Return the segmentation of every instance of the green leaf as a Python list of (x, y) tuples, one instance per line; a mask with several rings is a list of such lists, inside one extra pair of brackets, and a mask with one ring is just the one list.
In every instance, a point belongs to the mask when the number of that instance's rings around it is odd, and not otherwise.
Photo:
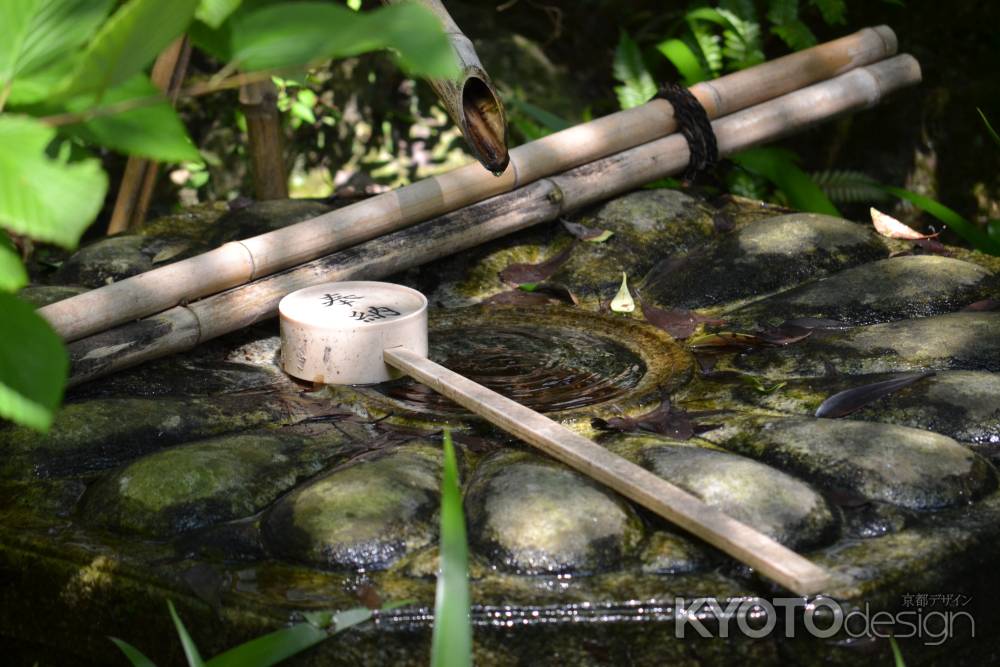
[(363, 607), (357, 607), (338, 612), (333, 615), (331, 621), (333, 629), (332, 633), (338, 633), (349, 628), (360, 624), (370, 619), (373, 615), (370, 609)]
[(36, 314), (33, 307), (11, 295), (0, 292), (0, 355), (0, 418), (4, 418), (41, 431), (47, 431), (61, 399), (69, 365), (69, 361), (61, 340), (44, 320)]
[(330, 637), (326, 631), (309, 623), (299, 623), (256, 638), (215, 656), (206, 663), (206, 667), (270, 667)]
[(75, 247), (81, 234), (99, 212), (108, 186), (107, 177), (96, 158), (70, 163), (50, 158), (45, 150), (56, 134), (54, 130), (31, 118), (6, 114), (0, 117), (0, 225), (35, 239), (54, 243), (70, 248)]
[(716, 75), (722, 71), (723, 65), (723, 53), (719, 36), (712, 31), (710, 27), (701, 22), (689, 21), (691, 36), (698, 48), (711, 75)]
[(196, 646), (176, 611), (172, 601), (168, 600), (167, 604), (177, 632), (181, 641), (189, 667), (204, 667), (204, 663)]
[(13, 243), (6, 234), (0, 231), (0, 291), (14, 292), (28, 283), (28, 274)]
[(789, 46), (792, 50), (802, 50), (814, 46), (817, 41), (815, 36), (809, 28), (801, 21), (795, 21), (788, 23), (775, 26), (770, 30)]
[(825, 23), (831, 25), (843, 24), (845, 22), (846, 8), (846, 4), (845, 0), (810, 0), (811, 4), (819, 9)]
[(411, 73), (435, 77), (451, 77), (458, 73), (456, 58), (437, 18), (426, 8), (410, 3), (394, 5), (369, 12), (355, 12), (343, 6), (316, 2), (288, 2), (233, 16), (232, 45), (232, 59), (243, 70), (252, 70), (291, 67), (329, 58), (339, 58), (391, 47), (396, 52), (400, 65)]
[(884, 186), (886, 191), (898, 197), (907, 201), (946, 224), (949, 228), (968, 242), (976, 249), (994, 255), (1000, 255), (1000, 243), (991, 238), (974, 224), (953, 210), (930, 198), (904, 189), (890, 186)]
[(621, 108), (626, 109), (638, 106), (648, 101), (656, 94), (657, 88), (647, 68), (637, 45), (623, 30), (615, 52), (613, 63), (613, 76), (623, 84), (614, 88)]
[(90, 37), (104, 19), (111, 7), (113, 0), (4, 0), (0, 5), (0, 24), (3, 28), (3, 38), (0, 42), (0, 89), (11, 84), (10, 102), (24, 103), (40, 101), (65, 72), (74, 51)]
[(812, 179), (797, 166), (794, 154), (785, 150), (774, 148), (755, 148), (736, 154), (729, 158), (745, 169), (768, 179), (784, 192), (792, 206), (800, 210), (826, 214), (841, 217), (840, 212)]
[(826, 170), (810, 173), (811, 177), (834, 203), (868, 203), (885, 201), (892, 198), (877, 181), (863, 172), (848, 170)]
[(114, 13), (89, 43), (79, 58), (76, 68), (57, 93), (62, 99), (86, 92), (100, 93), (107, 89), (124, 83), (143, 70), (162, 50), (183, 33), (192, 19), (199, 0), (130, 0)]
[(470, 617), (470, 602), (468, 578), (468, 554), (465, 521), (458, 479), (458, 468), (450, 431), (445, 429), (440, 522), (440, 570), (437, 581), (434, 625), (433, 630), (431, 666), (436, 667), (462, 667), (471, 665), (472, 631)]
[(195, 18), (212, 28), (216, 29), (234, 12), (239, 8), (242, 0), (200, 0), (197, 8), (195, 12)]
[(773, 24), (778, 25), (787, 24), (798, 20), (799, 16), (799, 5), (798, 0), (769, 0), (768, 5), (767, 19)]
[[(163, 162), (197, 161), (201, 159), (200, 154), (189, 138), (183, 123), (171, 105), (165, 99), (154, 104), (142, 104), (134, 108), (108, 115), (97, 115), (77, 125), (64, 126), (61, 130), (64, 134), (81, 138), (90, 143), (107, 147), (127, 154), (140, 156)], [(134, 100), (142, 100), (155, 97), (163, 97), (161, 91), (143, 74), (139, 74), (124, 84), (107, 91), (101, 102), (101, 106)], [(69, 100), (65, 106), (68, 112), (83, 112), (95, 105), (94, 95), (86, 95)]]
[(507, 102), (509, 106), (531, 118), (547, 130), (555, 132), (566, 129), (572, 125), (570, 122), (546, 110), (518, 98), (510, 98)]
[(982, 110), (977, 107), (977, 110), (984, 124), (987, 129), (989, 134), (995, 143), (1000, 147), (1000, 136), (993, 128), (985, 115)]
[(705, 71), (696, 55), (684, 41), (677, 39), (669, 39), (657, 45), (657, 49), (669, 60), (683, 77), (685, 85), (689, 87), (701, 81), (707, 80), (710, 76)]
[(126, 656), (130, 661), (134, 667), (156, 667), (153, 662), (136, 648), (130, 644), (120, 639), (113, 637), (108, 637)]

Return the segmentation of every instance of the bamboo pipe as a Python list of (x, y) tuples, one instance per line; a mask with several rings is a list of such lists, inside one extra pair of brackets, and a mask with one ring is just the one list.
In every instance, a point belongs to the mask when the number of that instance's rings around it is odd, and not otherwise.
[[(504, 108), (489, 76), (483, 67), (471, 41), (462, 31), (439, 0), (416, 0), (437, 16), (454, 50), (460, 66), (460, 74), (454, 79), (431, 79), (429, 82), (455, 124), (460, 128), (474, 155), (486, 169), (495, 174), (501, 174), (507, 167), (509, 160), (507, 124)], [(382, 0), (383, 4), (390, 5), (413, 0)]]
[[(242, 241), (228, 243), (216, 249), (46, 306), (38, 311), (64, 340), (71, 341), (168, 308), (236, 286), (513, 189), (549, 175), (614, 154), (674, 132), (675, 126), (671, 107), (665, 100), (655, 101), (547, 136), (511, 151), (511, 162), (501, 176), (494, 178), (476, 165), (468, 165), (290, 226)], [(742, 109), (774, 96), (879, 60), (896, 51), (895, 35), (887, 26), (863, 29), (857, 33), (709, 82), (698, 83), (691, 90), (712, 117)]]
[[(644, 183), (683, 171), (689, 160), (688, 145), (682, 136), (674, 134), (547, 178), (428, 221), (216, 295), (69, 344), (72, 386), (154, 359), (193, 348), (198, 344), (275, 315), (280, 298), (297, 289), (322, 282), (382, 278), (478, 245), (638, 187)], [(885, 95), (920, 81), (920, 65), (907, 54), (858, 69), (712, 122), (721, 155), (727, 155), (791, 134), (843, 113), (873, 106)]]

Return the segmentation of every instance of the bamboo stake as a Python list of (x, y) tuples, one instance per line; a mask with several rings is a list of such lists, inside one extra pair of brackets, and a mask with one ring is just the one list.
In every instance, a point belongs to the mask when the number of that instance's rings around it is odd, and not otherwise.
[[(510, 164), (501, 176), (494, 178), (476, 165), (468, 165), (287, 227), (238, 242), (230, 242), (214, 250), (42, 307), (39, 312), (67, 342), (168, 308), (233, 287), (513, 189), (543, 177), (620, 152), (669, 134), (675, 129), (671, 106), (665, 100), (654, 100), (644, 105), (565, 130), (512, 150)], [(777, 95), (878, 60), (896, 51), (896, 38), (889, 27), (867, 28), (846, 37), (693, 87), (692, 91), (712, 117), (759, 103), (770, 95)]]
[[(433, 12), (439, 19), (459, 61), (461, 73), (453, 80), (437, 79), (429, 81), (453, 121), (461, 130), (474, 155), (487, 170), (496, 174), (503, 173), (509, 161), (507, 126), (504, 108), (488, 74), (483, 67), (471, 41), (462, 31), (439, 0), (416, 0)], [(383, 4), (390, 5), (411, 0), (382, 0)]]
[[(279, 300), (291, 291), (322, 282), (382, 278), (495, 239), (635, 188), (647, 182), (683, 171), (689, 160), (689, 150), (682, 136), (674, 134), (547, 178), (428, 221), (364, 243), (245, 285), (70, 344), (71, 386), (166, 355), (188, 350), (200, 343), (274, 316)], [(912, 56), (902, 55), (864, 67), (712, 122), (721, 155), (727, 155), (797, 132), (840, 114), (873, 106), (885, 95), (920, 81), (920, 67)]]
[(271, 80), (249, 83), (239, 89), (239, 100), (246, 119), (252, 175), (255, 195), (258, 200), (288, 199), (288, 189), (283, 146), (284, 142), (280, 112), (277, 106), (277, 88)]
[[(153, 186), (158, 169), (158, 164), (148, 159), (130, 156), (127, 161), (118, 194), (107, 231), (111, 235), (141, 225), (147, 211)], [(157, 57), (151, 72), (151, 79), (153, 84), (168, 94), (171, 103), (175, 103), (186, 71), (190, 52), (190, 41), (184, 36), (174, 41)]]

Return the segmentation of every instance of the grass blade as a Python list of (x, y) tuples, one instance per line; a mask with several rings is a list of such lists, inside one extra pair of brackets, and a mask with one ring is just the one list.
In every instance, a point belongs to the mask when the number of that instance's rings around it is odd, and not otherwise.
[(176, 629), (181, 641), (189, 666), (190, 667), (204, 667), (204, 662), (195, 644), (177, 613), (172, 601), (168, 600), (167, 604)]
[(108, 637), (126, 656), (134, 667), (156, 667), (153, 662), (136, 648), (123, 640), (113, 637)]
[(262, 636), (237, 646), (214, 657), (206, 663), (208, 667), (270, 667), (324, 640), (329, 636), (326, 631), (309, 623), (300, 623)]
[(444, 436), (444, 465), (442, 483), (441, 523), (440, 538), (440, 570), (437, 582), (431, 663), (433, 667), (465, 667), (471, 665), (472, 632), (470, 618), (470, 602), (468, 580), (468, 558), (465, 523), (459, 486), (457, 464), (450, 432), (446, 430)]

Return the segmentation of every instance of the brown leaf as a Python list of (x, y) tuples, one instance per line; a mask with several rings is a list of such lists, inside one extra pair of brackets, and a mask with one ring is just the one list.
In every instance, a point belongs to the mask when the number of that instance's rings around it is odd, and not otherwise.
[(611, 231), (587, 226), (565, 220), (560, 220), (563, 226), (569, 234), (582, 241), (598, 243), (605, 241), (613, 235)]
[(594, 428), (602, 430), (613, 430), (625, 432), (641, 431), (665, 435), (675, 439), (685, 440), (691, 438), (695, 433), (695, 427), (686, 411), (673, 408), (669, 400), (664, 399), (660, 405), (651, 412), (635, 417), (617, 417), (606, 420), (598, 418), (592, 419), (591, 423)]
[(873, 224), (877, 232), (885, 237), (898, 239), (917, 240), (931, 239), (937, 237), (937, 233), (929, 235), (922, 234), (911, 228), (893, 217), (883, 213), (872, 207), (870, 211)]
[(503, 269), (499, 274), (500, 279), (506, 284), (517, 285), (542, 282), (556, 272), (560, 266), (567, 261), (575, 247), (576, 243), (574, 242), (561, 252), (550, 259), (537, 264), (518, 263), (512, 264)]
[(928, 253), (944, 255), (950, 256), (951, 255), (946, 246), (935, 239), (931, 238), (919, 239), (914, 240), (914, 243)]
[(935, 375), (933, 370), (920, 373), (908, 374), (886, 380), (848, 389), (837, 393), (824, 400), (816, 411), (815, 416), (822, 418), (838, 418), (852, 413), (868, 405), (881, 397), (891, 394), (920, 380)]
[(692, 335), (698, 325), (704, 323), (714, 325), (724, 325), (724, 320), (715, 319), (684, 309), (674, 309), (668, 310), (648, 305), (644, 302), (641, 302), (642, 313), (646, 321), (663, 330), (676, 339), (685, 339)]
[(543, 284), (530, 291), (515, 289), (493, 295), (483, 301), (483, 303), (495, 305), (533, 306), (567, 303), (571, 305), (578, 305), (579, 301), (575, 294), (566, 287), (560, 284)]
[(755, 335), (736, 332), (718, 332), (716, 333), (704, 334), (689, 340), (688, 345), (694, 349), (709, 348), (730, 349), (744, 350), (762, 346), (766, 343)]
[(758, 338), (766, 345), (779, 346), (786, 346), (800, 341), (812, 335), (813, 329), (801, 326), (785, 323), (777, 327), (763, 331), (758, 334)]

